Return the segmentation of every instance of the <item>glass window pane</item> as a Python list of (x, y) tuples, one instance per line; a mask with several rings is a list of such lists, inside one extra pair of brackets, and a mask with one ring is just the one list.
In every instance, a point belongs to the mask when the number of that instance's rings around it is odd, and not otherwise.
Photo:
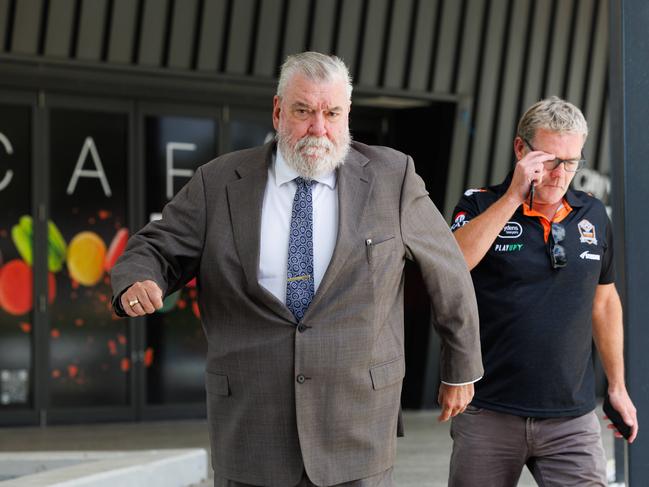
[(258, 114), (251, 114), (247, 115), (243, 113), (238, 114), (234, 113), (230, 125), (231, 147), (233, 151), (249, 148), (261, 145), (272, 140), (275, 134), (272, 123), (271, 115), (265, 116)]
[(50, 402), (53, 407), (79, 407), (124, 406), (130, 403), (129, 390), (131, 368), (128, 321), (115, 318), (110, 311), (111, 288), (108, 272), (123, 248), (128, 232), (126, 228), (128, 139), (128, 115), (124, 113), (104, 112), (77, 109), (55, 108), (50, 112), (50, 179), (51, 203), (48, 265), (55, 279), (57, 294), (50, 308)]
[[(167, 297), (161, 310), (147, 318), (145, 362), (147, 383), (147, 404), (187, 403), (204, 402), (204, 369), (206, 349), (205, 339), (200, 323), (195, 282), (190, 282), (185, 288)], [(163, 207), (188, 180), (198, 167), (217, 156), (217, 121), (210, 118), (149, 115), (145, 119), (145, 139), (147, 214), (151, 220), (161, 212)]]
[(33, 314), (32, 242), (31, 191), (31, 106), (0, 105), (0, 319), (0, 410), (30, 408), (33, 402), (32, 330)]

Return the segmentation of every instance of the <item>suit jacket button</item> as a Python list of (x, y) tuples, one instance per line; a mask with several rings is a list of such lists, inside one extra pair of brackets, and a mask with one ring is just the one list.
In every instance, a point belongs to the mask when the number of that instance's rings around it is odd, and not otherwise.
[(305, 332), (307, 328), (304, 324), (299, 324), (297, 328), (297, 330), (301, 333)]
[(303, 384), (305, 381), (305, 376), (301, 374), (299, 375), (298, 375), (296, 379), (299, 384)]

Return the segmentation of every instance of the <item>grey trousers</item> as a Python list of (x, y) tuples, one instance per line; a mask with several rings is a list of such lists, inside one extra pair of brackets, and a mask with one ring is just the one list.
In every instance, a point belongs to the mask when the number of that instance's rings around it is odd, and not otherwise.
[(448, 486), (453, 487), (515, 487), (523, 470), (526, 465), (540, 487), (596, 486), (603, 487), (607, 486), (606, 471), (606, 459), (602, 444), (600, 424), (594, 411), (579, 417), (559, 418), (528, 418), (495, 412), (470, 406), (464, 413), (455, 417), (451, 425), (451, 436), (454, 440)]
[[(326, 487), (393, 487), (393, 476), (392, 478), (393, 469), (391, 468), (381, 473), (367, 478)], [(214, 487), (260, 487), (221, 478), (215, 478), (214, 483)], [(305, 473), (301, 481), (296, 487), (323, 487), (312, 483), (308, 478)]]

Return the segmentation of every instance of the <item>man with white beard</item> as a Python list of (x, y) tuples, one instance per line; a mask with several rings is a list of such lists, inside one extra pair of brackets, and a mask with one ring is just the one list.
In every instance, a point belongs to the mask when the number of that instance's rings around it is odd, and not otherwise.
[(215, 487), (299, 486), (391, 487), (402, 381), (405, 373), (403, 329), (403, 284), (405, 258), (418, 263), (433, 306), (432, 321), (442, 339), (440, 421), (463, 412), (473, 396), (473, 383), (482, 376), (476, 303), (467, 268), (452, 235), (431, 201), (410, 157), (391, 149), (351, 142), (348, 125), (352, 87), (347, 68), (338, 57), (308, 52), (289, 56), (282, 67), (272, 114), (278, 140), (264, 146), (228, 154), (200, 167), (194, 177), (163, 210), (163, 218), (146, 226), (131, 238), (125, 253), (112, 271), (115, 311), (122, 316), (141, 317), (161, 307), (163, 298), (197, 276), (201, 317), (208, 342), (206, 385)]

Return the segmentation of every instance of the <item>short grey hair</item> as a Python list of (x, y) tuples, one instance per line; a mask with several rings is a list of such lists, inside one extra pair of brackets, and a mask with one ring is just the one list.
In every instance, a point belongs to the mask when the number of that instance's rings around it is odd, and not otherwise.
[(333, 55), (326, 55), (318, 52), (309, 51), (296, 54), (289, 55), (281, 67), (279, 80), (277, 88), (277, 96), (281, 98), (285, 92), (286, 88), (292, 77), (296, 74), (301, 74), (311, 81), (320, 82), (331, 82), (337, 78), (345, 81), (346, 85), (348, 100), (351, 101), (352, 87), (352, 80), (347, 67), (343, 61), (338, 57)]
[(517, 135), (530, 143), (534, 138), (538, 129), (544, 129), (552, 132), (561, 133), (571, 133), (582, 134), (585, 141), (588, 134), (588, 127), (584, 116), (580, 109), (574, 105), (556, 96), (551, 97), (540, 101), (531, 106), (522, 117), (519, 122), (517, 131)]

